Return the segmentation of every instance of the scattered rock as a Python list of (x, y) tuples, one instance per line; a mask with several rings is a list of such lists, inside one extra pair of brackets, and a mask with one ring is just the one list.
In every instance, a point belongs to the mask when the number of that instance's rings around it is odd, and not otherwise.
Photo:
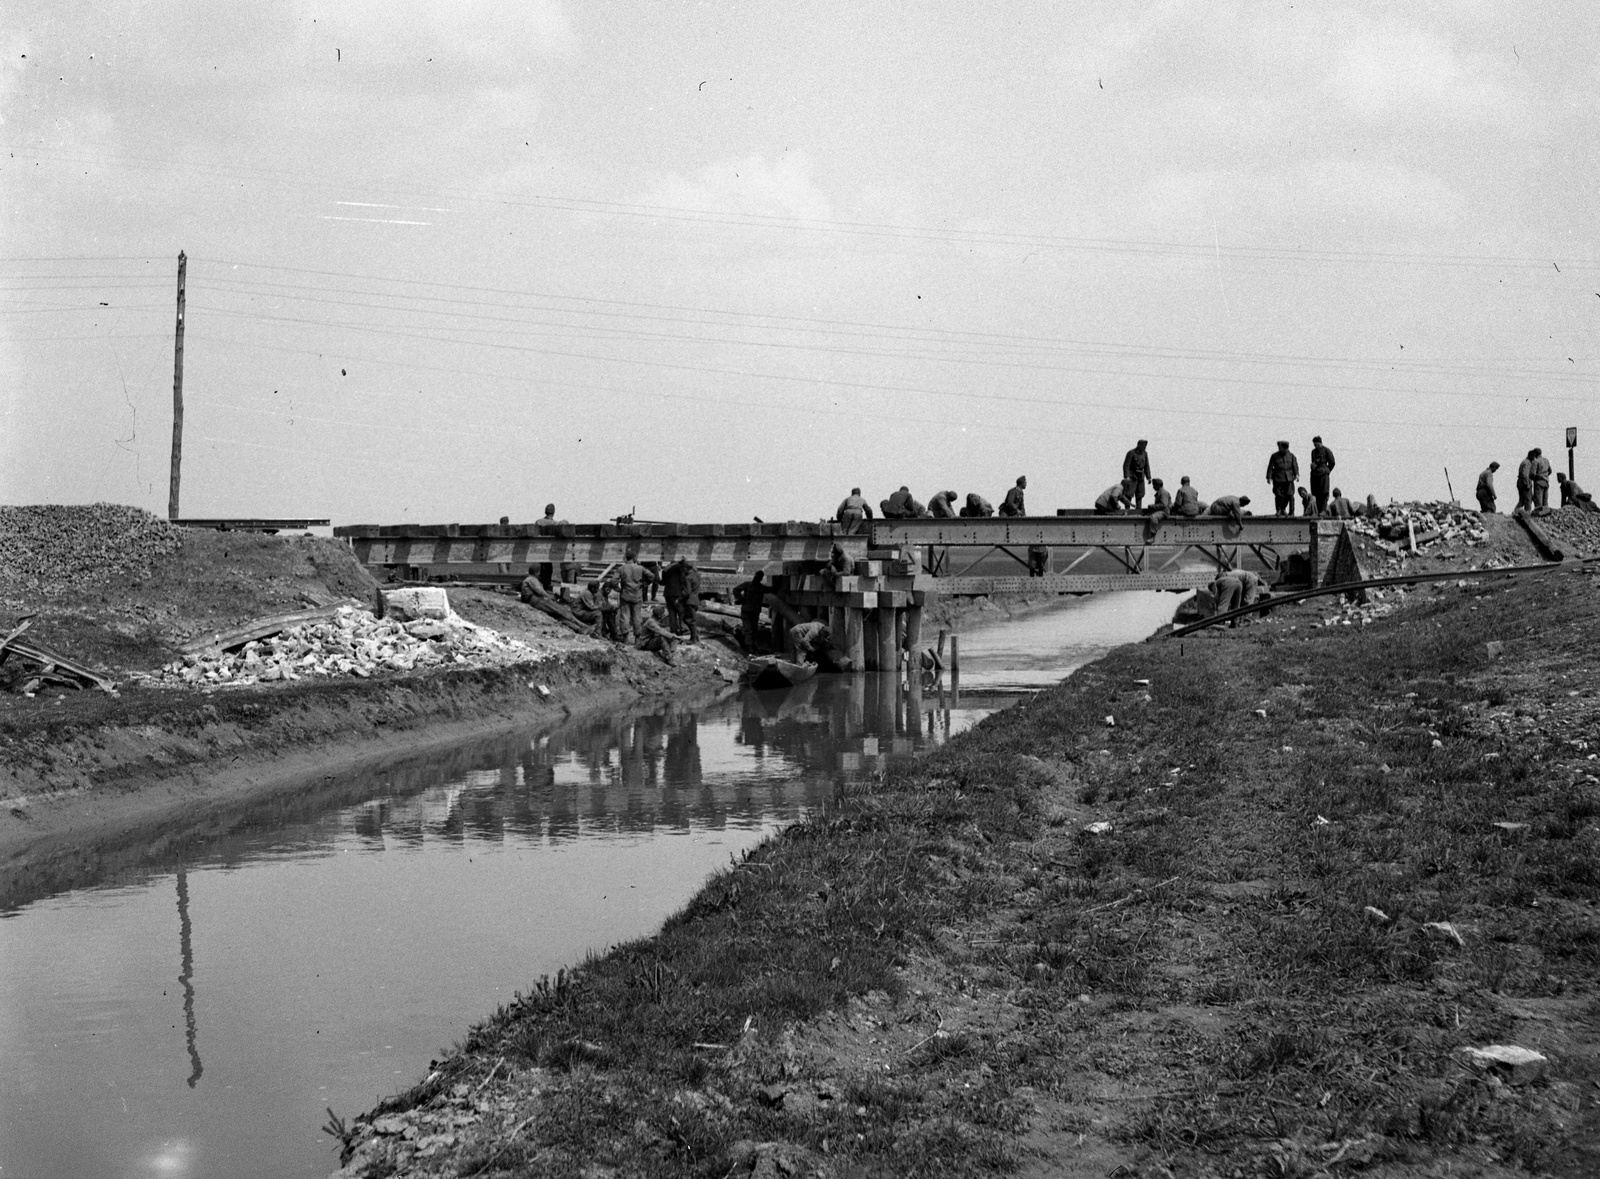
[(425, 619), (446, 620), (452, 615), (446, 590), (441, 587), (409, 587), (383, 592), (385, 617), (405, 621)]
[(1496, 1073), (1514, 1085), (1528, 1084), (1543, 1076), (1548, 1066), (1548, 1058), (1538, 1052), (1515, 1045), (1491, 1045), (1480, 1048), (1467, 1047), (1460, 1050), (1463, 1060), (1473, 1067), (1483, 1071)]
[(1429, 935), (1440, 939), (1453, 941), (1459, 947), (1465, 948), (1465, 940), (1458, 928), (1452, 922), (1428, 922), (1423, 924), (1421, 928)]
[(1371, 905), (1364, 906), (1364, 912), (1368, 919), (1377, 924), (1387, 924), (1391, 919), (1383, 910)]
[(1088, 834), (1097, 835), (1110, 833), (1113, 829), (1113, 824), (1108, 821), (1101, 820), (1086, 825), (1082, 830)]

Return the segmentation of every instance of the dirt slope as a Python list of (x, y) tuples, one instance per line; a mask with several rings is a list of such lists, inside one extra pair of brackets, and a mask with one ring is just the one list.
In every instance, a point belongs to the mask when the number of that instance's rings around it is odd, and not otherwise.
[[(538, 985), (476, 1028), (413, 1088), (340, 1131), (351, 1176), (1110, 1175), (1156, 1179), (1597, 1175), (1600, 1167), (1600, 806), (1600, 670), (1593, 658), (1600, 578), (1563, 572), (1515, 580), (1484, 574), (1406, 596), (1404, 607), (1363, 627), (1313, 626), (1320, 613), (1290, 606), (1264, 624), (1124, 648), (913, 765), (851, 793), (718, 876), (661, 932)], [(1530, 1079), (1469, 1064), (1464, 1049), (1511, 1043), (1544, 1054), (1544, 1070)]]

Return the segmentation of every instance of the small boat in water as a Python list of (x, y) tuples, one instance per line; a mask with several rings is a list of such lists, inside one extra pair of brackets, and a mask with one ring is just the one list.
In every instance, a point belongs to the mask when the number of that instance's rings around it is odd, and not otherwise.
[(817, 674), (816, 665), (795, 663), (773, 656), (762, 656), (751, 659), (743, 680), (750, 686), (759, 689), (786, 688), (810, 679)]

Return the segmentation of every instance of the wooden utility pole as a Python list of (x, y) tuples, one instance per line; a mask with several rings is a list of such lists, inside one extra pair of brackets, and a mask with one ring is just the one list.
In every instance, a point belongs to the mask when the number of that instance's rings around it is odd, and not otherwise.
[(185, 303), (186, 255), (181, 250), (178, 259), (177, 284), (177, 301), (174, 356), (173, 421), (169, 499), (169, 520), (176, 520), (179, 516), (180, 478), (182, 444), (183, 404), (182, 394)]

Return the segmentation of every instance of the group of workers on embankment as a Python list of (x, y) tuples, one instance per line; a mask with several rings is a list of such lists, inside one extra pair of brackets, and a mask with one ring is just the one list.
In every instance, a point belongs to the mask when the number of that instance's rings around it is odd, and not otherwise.
[[(1550, 461), (1543, 455), (1542, 448), (1534, 447), (1519, 464), (1516, 479), (1516, 487), (1518, 495), (1517, 509), (1536, 515), (1548, 515), (1551, 511), (1548, 500), (1552, 468)], [(1559, 489), (1561, 507), (1573, 506), (1588, 512), (1600, 512), (1591, 494), (1587, 492), (1569, 475), (1557, 472), (1554, 476)], [(1475, 494), (1481, 511), (1492, 513), (1496, 511), (1497, 498), (1494, 477), (1501, 465), (1493, 461), (1479, 476)]]
[[(607, 568), (601, 577), (577, 585), (578, 564), (564, 561), (560, 567), (563, 592), (558, 593), (553, 581), (555, 567), (550, 563), (531, 564), (518, 589), (521, 601), (573, 620), (602, 637), (651, 651), (671, 665), (674, 661), (674, 648), (686, 635), (688, 642), (699, 643), (697, 612), (700, 608), (701, 576), (693, 561), (686, 557), (664, 566), (639, 562), (637, 549), (629, 548), (623, 560)], [(555, 518), (554, 504), (548, 505), (541, 524), (556, 525), (566, 523)], [(666, 603), (656, 605), (657, 590)]]

